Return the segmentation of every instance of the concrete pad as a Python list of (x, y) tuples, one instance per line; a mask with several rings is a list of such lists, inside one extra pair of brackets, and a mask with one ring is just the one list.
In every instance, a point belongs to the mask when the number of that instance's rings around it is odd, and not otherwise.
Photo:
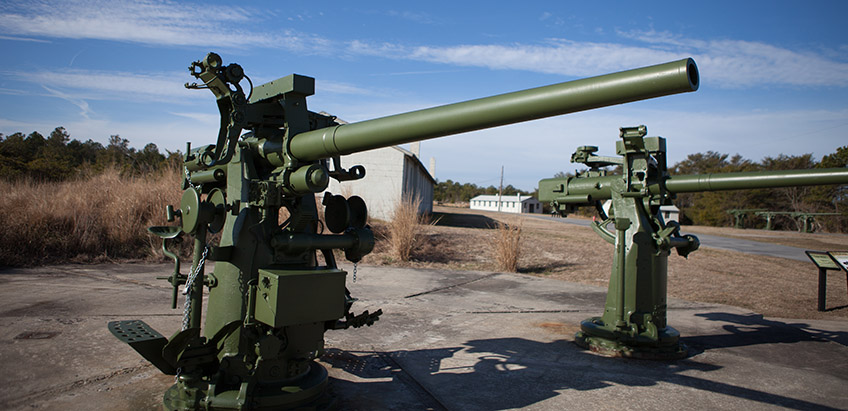
[[(678, 361), (627, 360), (595, 356), (572, 343), (580, 320), (602, 313), (606, 289), (517, 274), (406, 269), (359, 266), (358, 282), (348, 284), (357, 301), (354, 311), (382, 309), (386, 313), (373, 327), (326, 332), (326, 353), (321, 360), (331, 374), (331, 389), (343, 409), (569, 409), (692, 408), (705, 409), (847, 409), (848, 397), (848, 321), (816, 321), (766, 318), (740, 308), (675, 300), (669, 302), (669, 324), (678, 329), (693, 355)], [(107, 321), (140, 318), (168, 337), (180, 327), (181, 310), (170, 310), (170, 287), (154, 277), (170, 273), (169, 265), (104, 265), (100, 266), (68, 266), (0, 271), (0, 409), (155, 409), (172, 380), (144, 362), (131, 348), (116, 340), (106, 328)]]

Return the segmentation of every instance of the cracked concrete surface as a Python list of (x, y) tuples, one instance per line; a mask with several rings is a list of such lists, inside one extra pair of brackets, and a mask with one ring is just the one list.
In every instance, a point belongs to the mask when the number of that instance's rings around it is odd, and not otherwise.
[[(406, 269), (359, 266), (358, 283), (348, 284), (357, 301), (355, 311), (383, 309), (385, 313), (372, 328), (326, 332), (326, 353), (320, 361), (331, 373), (330, 389), (343, 409), (449, 409), (453, 410), (681, 408), (716, 409), (848, 409), (848, 321), (801, 320), (766, 318), (740, 308), (670, 299), (669, 324), (679, 330), (692, 355), (679, 361), (652, 361), (603, 358), (584, 351), (571, 342), (581, 320), (602, 313), (606, 289), (517, 274)], [(181, 310), (170, 310), (170, 286), (157, 278), (171, 272), (169, 265), (126, 265), (66, 266), (3, 270), (0, 278), (0, 409), (94, 409), (131, 410), (160, 408), (162, 394), (173, 382), (112, 336), (105, 326), (111, 320), (142, 319), (167, 337), (179, 329)]]

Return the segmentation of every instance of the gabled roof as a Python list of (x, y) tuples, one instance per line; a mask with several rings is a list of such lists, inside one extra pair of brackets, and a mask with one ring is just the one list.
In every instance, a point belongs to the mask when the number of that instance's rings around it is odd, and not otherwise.
[(435, 179), (421, 162), (420, 160), (414, 153), (399, 146), (391, 146), (391, 148), (398, 150), (406, 156), (412, 159), (417, 166), (420, 170), (423, 175), (425, 175), (435, 186), (436, 182)]

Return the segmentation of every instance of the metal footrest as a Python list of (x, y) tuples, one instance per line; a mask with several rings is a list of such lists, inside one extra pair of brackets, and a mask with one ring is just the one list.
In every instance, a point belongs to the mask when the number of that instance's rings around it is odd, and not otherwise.
[(163, 347), (168, 343), (167, 339), (144, 322), (140, 320), (125, 320), (121, 321), (108, 322), (108, 327), (114, 336), (123, 342), (128, 344), (143, 357), (150, 362), (165, 374), (172, 375), (176, 375), (176, 370), (173, 365), (168, 362), (163, 358), (162, 351)]

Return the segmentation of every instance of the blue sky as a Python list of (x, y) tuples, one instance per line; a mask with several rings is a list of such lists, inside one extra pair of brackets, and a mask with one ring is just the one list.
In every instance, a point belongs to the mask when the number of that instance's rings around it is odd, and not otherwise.
[(0, 68), (0, 134), (38, 131), (45, 134), (62, 125), (75, 139), (105, 142), (116, 133), (138, 148), (152, 141), (162, 150), (184, 149), (186, 140), (196, 145), (213, 143), (217, 135), (217, 109), (211, 92), (184, 89), (190, 63), (215, 50), (228, 63), (239, 62), (256, 85), (296, 72), (316, 78), (316, 94), (307, 100), (311, 111), (326, 111), (351, 122), (690, 57), (696, 59), (701, 75), (700, 91), (426, 141), (420, 154), (425, 165), (435, 156), (437, 179), (497, 186), (501, 166), (505, 167), (505, 183), (531, 191), (540, 179), (575, 168), (568, 159), (578, 145), (598, 145), (603, 154), (613, 154), (619, 127), (646, 124), (650, 134), (667, 137), (671, 165), (688, 154), (710, 150), (761, 160), (764, 156), (812, 153), (817, 159), (848, 143), (844, 130), (848, 127), (848, 1), (831, 1), (639, 2), (398, 2), (394, 1), (338, 2), (225, 2), (4, 0), (0, 5), (0, 48), (5, 62)]

